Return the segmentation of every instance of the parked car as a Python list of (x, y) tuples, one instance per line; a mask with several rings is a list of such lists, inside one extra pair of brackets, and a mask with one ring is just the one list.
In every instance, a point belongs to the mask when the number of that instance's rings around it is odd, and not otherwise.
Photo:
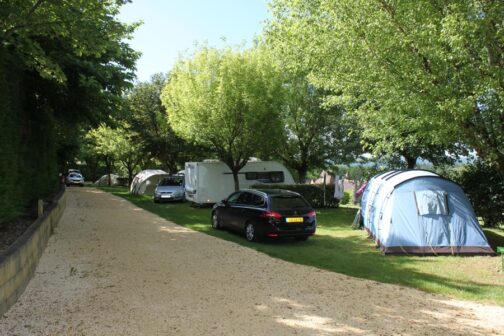
[(211, 216), (212, 225), (214, 229), (226, 228), (244, 233), (247, 241), (258, 241), (263, 238), (294, 237), (299, 240), (306, 240), (316, 232), (316, 213), (309, 203), (299, 194), (291, 191), (275, 189), (263, 190), (246, 190), (232, 193), (227, 199), (213, 205)]
[(184, 201), (185, 199), (184, 176), (178, 175), (173, 176), (165, 177), (158, 183), (154, 191), (154, 196), (153, 198), (155, 203), (166, 201)]
[(84, 177), (79, 173), (75, 172), (71, 172), (66, 176), (65, 181), (66, 186), (75, 185), (84, 186)]

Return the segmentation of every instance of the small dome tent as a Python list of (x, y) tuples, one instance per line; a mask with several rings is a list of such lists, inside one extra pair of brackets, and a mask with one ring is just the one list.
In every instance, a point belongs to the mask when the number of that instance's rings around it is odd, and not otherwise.
[[(95, 186), (108, 186), (109, 184), (109, 175), (107, 174), (102, 176), (97, 180), (94, 183)], [(110, 174), (110, 185), (112, 186), (116, 186), (120, 184), (118, 180), (119, 176), (115, 174)]]
[(162, 170), (158, 170), (148, 169), (149, 170), (144, 170), (140, 172), (134, 177), (130, 187), (130, 192), (134, 194), (140, 194), (153, 195), (155, 188), (159, 181), (165, 177), (169, 176), (169, 174)]
[(470, 203), (459, 185), (432, 172), (420, 170), (410, 170), (406, 171), (391, 171), (376, 175), (368, 183), (361, 199), (361, 220), (365, 228), (380, 247), (385, 254), (413, 254), (426, 255), (449, 254), (472, 254), (477, 255), (494, 254), (483, 233)]

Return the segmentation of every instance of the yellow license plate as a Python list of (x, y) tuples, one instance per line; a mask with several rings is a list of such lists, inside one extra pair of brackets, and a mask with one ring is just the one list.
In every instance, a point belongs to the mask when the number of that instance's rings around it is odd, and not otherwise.
[(303, 217), (289, 217), (291, 218), (286, 218), (286, 222), (288, 223), (292, 223), (303, 222)]

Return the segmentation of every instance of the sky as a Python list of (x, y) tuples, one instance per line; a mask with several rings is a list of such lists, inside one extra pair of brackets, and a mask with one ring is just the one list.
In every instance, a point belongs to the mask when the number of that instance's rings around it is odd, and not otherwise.
[[(235, 46), (246, 42), (246, 46), (250, 46), (255, 36), (261, 33), (263, 27), (262, 22), (268, 18), (267, 0), (133, 0), (133, 2), (124, 6), (118, 18), (123, 22), (130, 23), (142, 20), (144, 24), (138, 28), (134, 34), (134, 38), (129, 42), (133, 49), (141, 52), (142, 56), (137, 62), (137, 81), (148, 81), (153, 74), (160, 72), (168, 73), (180, 55), (186, 55), (193, 51), (196, 42), (203, 43), (207, 42), (211, 46), (221, 48), (228, 45)], [(225, 38), (225, 43), (221, 40)]]

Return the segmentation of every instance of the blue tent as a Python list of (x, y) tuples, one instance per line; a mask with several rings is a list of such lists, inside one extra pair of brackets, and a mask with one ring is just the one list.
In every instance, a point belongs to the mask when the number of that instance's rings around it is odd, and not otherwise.
[(426, 255), (449, 254), (468, 254), (481, 255), (494, 253), (481, 229), (470, 203), (459, 185), (432, 172), (420, 170), (409, 170), (405, 171), (391, 171), (374, 176), (369, 182), (361, 198), (361, 220), (364, 227), (375, 240), (385, 254), (415, 254)]

